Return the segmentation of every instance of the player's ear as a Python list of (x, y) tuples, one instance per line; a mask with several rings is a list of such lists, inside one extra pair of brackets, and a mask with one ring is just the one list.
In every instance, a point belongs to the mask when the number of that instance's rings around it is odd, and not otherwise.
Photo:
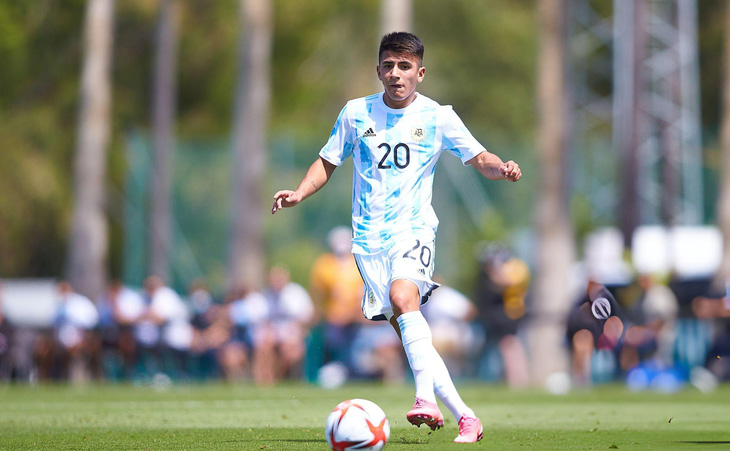
[(376, 67), (376, 72), (378, 79), (382, 80), (380, 69), (380, 67), (378, 64)]
[(425, 76), (426, 68), (423, 66), (421, 66), (418, 71), (418, 78), (417, 80), (419, 83), (422, 82)]

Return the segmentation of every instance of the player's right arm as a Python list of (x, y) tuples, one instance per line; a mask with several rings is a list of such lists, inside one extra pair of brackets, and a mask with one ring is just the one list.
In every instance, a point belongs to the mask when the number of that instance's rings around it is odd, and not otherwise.
[(336, 168), (336, 166), (320, 156), (311, 166), (295, 191), (289, 190), (280, 190), (274, 196), (274, 201), (272, 209), (272, 214), (286, 207), (292, 207), (298, 204), (315, 193), (325, 185)]

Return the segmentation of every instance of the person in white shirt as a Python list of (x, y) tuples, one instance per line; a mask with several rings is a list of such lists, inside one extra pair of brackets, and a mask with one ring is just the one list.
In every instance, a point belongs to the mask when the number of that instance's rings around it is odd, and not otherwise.
[(298, 204), (321, 189), (346, 158), (352, 157), (354, 165), (352, 202), (353, 252), (365, 284), (363, 311), (368, 320), (389, 320), (401, 338), (416, 384), (416, 402), (406, 416), (413, 425), (427, 424), (432, 430), (443, 426), (443, 417), (436, 403), (437, 394), (458, 420), (460, 430), (455, 442), (476, 442), (482, 438), (482, 426), (475, 414), (459, 397), (443, 361), (432, 345), (430, 329), (419, 308), (438, 285), (433, 282), (434, 242), (438, 220), (431, 205), (433, 175), (437, 161), (444, 151), (458, 157), (466, 165), (472, 165), (487, 179), (517, 181), (523, 176), (515, 161), (504, 162), (476, 141), (450, 106), (441, 105), (417, 92), (416, 87), (425, 77), (426, 69), (423, 65), (424, 46), (420, 39), (411, 33), (395, 32), (382, 37), (376, 72), (385, 92), (349, 101), (339, 115), (329, 139), (295, 191), (281, 190), (275, 193), (272, 213)]
[(448, 365), (452, 374), (463, 376), (466, 370), (468, 357), (472, 356), (475, 352), (477, 339), (470, 324), (475, 317), (477, 312), (476, 307), (466, 296), (450, 286), (446, 286), (437, 276), (433, 278), (440, 285), (438, 290), (434, 291), (429, 300), (422, 308), (422, 313), (428, 322), (433, 334), (433, 344), (437, 351)]
[(220, 356), (221, 367), (226, 378), (231, 379), (239, 379), (245, 376), (249, 370), (256, 384), (261, 385), (267, 385), (273, 383), (273, 369), (270, 364), (272, 340), (268, 331), (268, 319), (270, 312), (270, 308), (266, 299), (261, 293), (246, 287), (242, 287), (227, 307), (228, 317), (232, 329), (231, 338), (221, 349)]
[(103, 296), (99, 300), (102, 334), (106, 347), (112, 349), (121, 359), (123, 374), (119, 375), (127, 379), (132, 377), (137, 360), (137, 349), (134, 330), (136, 324), (144, 314), (146, 309), (146, 304), (141, 294), (129, 287), (125, 286), (118, 280), (112, 280)]
[[(58, 284), (58, 298), (59, 302), (55, 320), (56, 332), (56, 338), (66, 352), (68, 363), (68, 376), (74, 382), (83, 382), (89, 379), (93, 369), (99, 377), (98, 361), (100, 350), (100, 337), (93, 332), (99, 323), (99, 314), (95, 305), (90, 299), (74, 291), (70, 283), (63, 281)], [(92, 359), (97, 366), (92, 368)]]
[[(174, 371), (173, 376), (184, 376), (189, 350), (193, 340), (194, 331), (190, 322), (188, 309), (180, 297), (172, 288), (168, 287), (160, 277), (154, 275), (147, 278), (145, 282), (145, 291), (149, 303), (143, 316), (138, 320), (135, 332), (138, 340), (142, 345), (148, 355), (152, 357), (152, 362), (147, 364), (154, 367), (148, 367), (146, 371)], [(173, 364), (166, 366), (166, 361)]]
[(300, 285), (292, 281), (287, 267), (276, 265), (269, 270), (268, 287), (263, 293), (267, 300), (269, 307), (268, 323), (269, 327), (269, 336), (272, 347), (271, 351), (274, 381), (285, 377), (300, 378), (302, 374), (301, 364), (305, 354), (305, 340), (314, 315), (314, 306), (311, 298), (306, 290)]

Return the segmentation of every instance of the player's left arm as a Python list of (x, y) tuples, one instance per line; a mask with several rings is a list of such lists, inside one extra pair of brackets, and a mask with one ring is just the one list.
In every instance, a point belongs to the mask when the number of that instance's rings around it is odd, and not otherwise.
[(522, 173), (518, 164), (511, 160), (505, 163), (496, 155), (485, 150), (467, 162), (474, 167), (485, 177), (491, 180), (506, 180), (516, 182), (522, 177)]

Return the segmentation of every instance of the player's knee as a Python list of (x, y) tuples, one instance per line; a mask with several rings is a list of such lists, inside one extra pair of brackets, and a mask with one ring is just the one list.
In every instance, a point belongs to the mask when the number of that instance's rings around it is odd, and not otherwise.
[(411, 290), (400, 290), (396, 289), (390, 291), (390, 300), (395, 316), (408, 312), (418, 310), (420, 304), (417, 289), (415, 293)]

